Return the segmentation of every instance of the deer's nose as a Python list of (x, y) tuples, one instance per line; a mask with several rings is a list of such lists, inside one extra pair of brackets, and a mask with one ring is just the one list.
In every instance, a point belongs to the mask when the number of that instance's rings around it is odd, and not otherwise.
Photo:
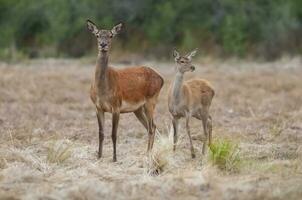
[(106, 43), (102, 43), (99, 45), (103, 48), (106, 47)]

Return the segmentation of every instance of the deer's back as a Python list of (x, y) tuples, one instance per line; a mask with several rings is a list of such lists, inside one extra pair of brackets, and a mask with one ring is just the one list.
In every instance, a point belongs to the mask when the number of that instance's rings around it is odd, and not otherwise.
[(214, 89), (208, 81), (203, 79), (192, 79), (185, 82), (186, 89), (189, 90), (191, 98), (191, 100), (190, 98), (191, 104), (198, 104), (200, 103), (204, 105), (205, 106), (209, 106), (211, 103), (213, 96), (214, 98), (215, 93)]
[(155, 71), (152, 69), (148, 67), (130, 67), (132, 68), (121, 69), (116, 71), (118, 86), (120, 92), (122, 96), (125, 100), (137, 101), (144, 98), (151, 98), (159, 93), (162, 87), (164, 82), (162, 77)]

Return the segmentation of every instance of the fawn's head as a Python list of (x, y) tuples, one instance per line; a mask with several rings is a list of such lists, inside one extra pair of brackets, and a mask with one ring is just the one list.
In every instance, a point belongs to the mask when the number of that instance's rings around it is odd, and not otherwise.
[(110, 49), (111, 45), (112, 38), (116, 35), (121, 31), (122, 25), (121, 23), (115, 26), (110, 30), (101, 29), (99, 30), (95, 24), (92, 21), (88, 20), (87, 21), (87, 26), (88, 30), (94, 34), (97, 38), (97, 40), (98, 50), (101, 52), (106, 52)]
[(176, 68), (178, 72), (183, 73), (190, 71), (193, 72), (195, 70), (195, 66), (192, 65), (192, 57), (196, 55), (197, 49), (196, 49), (191, 52), (187, 54), (184, 56), (180, 56), (179, 51), (178, 53), (175, 49), (173, 52), (173, 54), (176, 64)]

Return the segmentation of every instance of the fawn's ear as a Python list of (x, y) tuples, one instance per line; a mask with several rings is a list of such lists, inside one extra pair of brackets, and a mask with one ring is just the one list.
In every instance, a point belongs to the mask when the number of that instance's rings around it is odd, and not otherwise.
[(179, 52), (175, 49), (174, 48), (173, 55), (173, 56), (176, 62), (180, 57), (180, 56)]
[(190, 61), (192, 58), (193, 57), (196, 55), (197, 51), (197, 49), (194, 50), (186, 55), (186, 56)]
[(112, 28), (111, 33), (112, 31), (113, 36), (117, 35), (121, 30), (122, 28), (122, 23), (120, 23), (118, 24)]
[(98, 29), (96, 25), (91, 21), (88, 19), (87, 22), (87, 29), (95, 35), (97, 34), (99, 30)]

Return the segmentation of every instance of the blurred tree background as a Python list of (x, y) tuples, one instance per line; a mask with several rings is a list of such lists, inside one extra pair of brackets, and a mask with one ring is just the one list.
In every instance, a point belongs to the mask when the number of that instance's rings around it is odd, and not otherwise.
[(302, 53), (302, 0), (182, 0), (40, 0), (0, 0), (0, 58), (9, 59), (18, 53), (30, 58), (39, 57), (79, 57), (91, 54), (95, 51), (95, 39), (86, 29), (86, 19), (90, 19), (103, 28), (108, 29), (119, 22), (124, 22), (124, 32), (117, 38), (118, 49), (122, 51), (137, 52), (160, 57), (168, 57), (173, 47), (187, 50), (198, 47), (205, 54), (211, 54), (219, 56), (235, 56), (244, 57), (251, 56), (269, 59), (274, 59), (284, 54), (295, 55)]

